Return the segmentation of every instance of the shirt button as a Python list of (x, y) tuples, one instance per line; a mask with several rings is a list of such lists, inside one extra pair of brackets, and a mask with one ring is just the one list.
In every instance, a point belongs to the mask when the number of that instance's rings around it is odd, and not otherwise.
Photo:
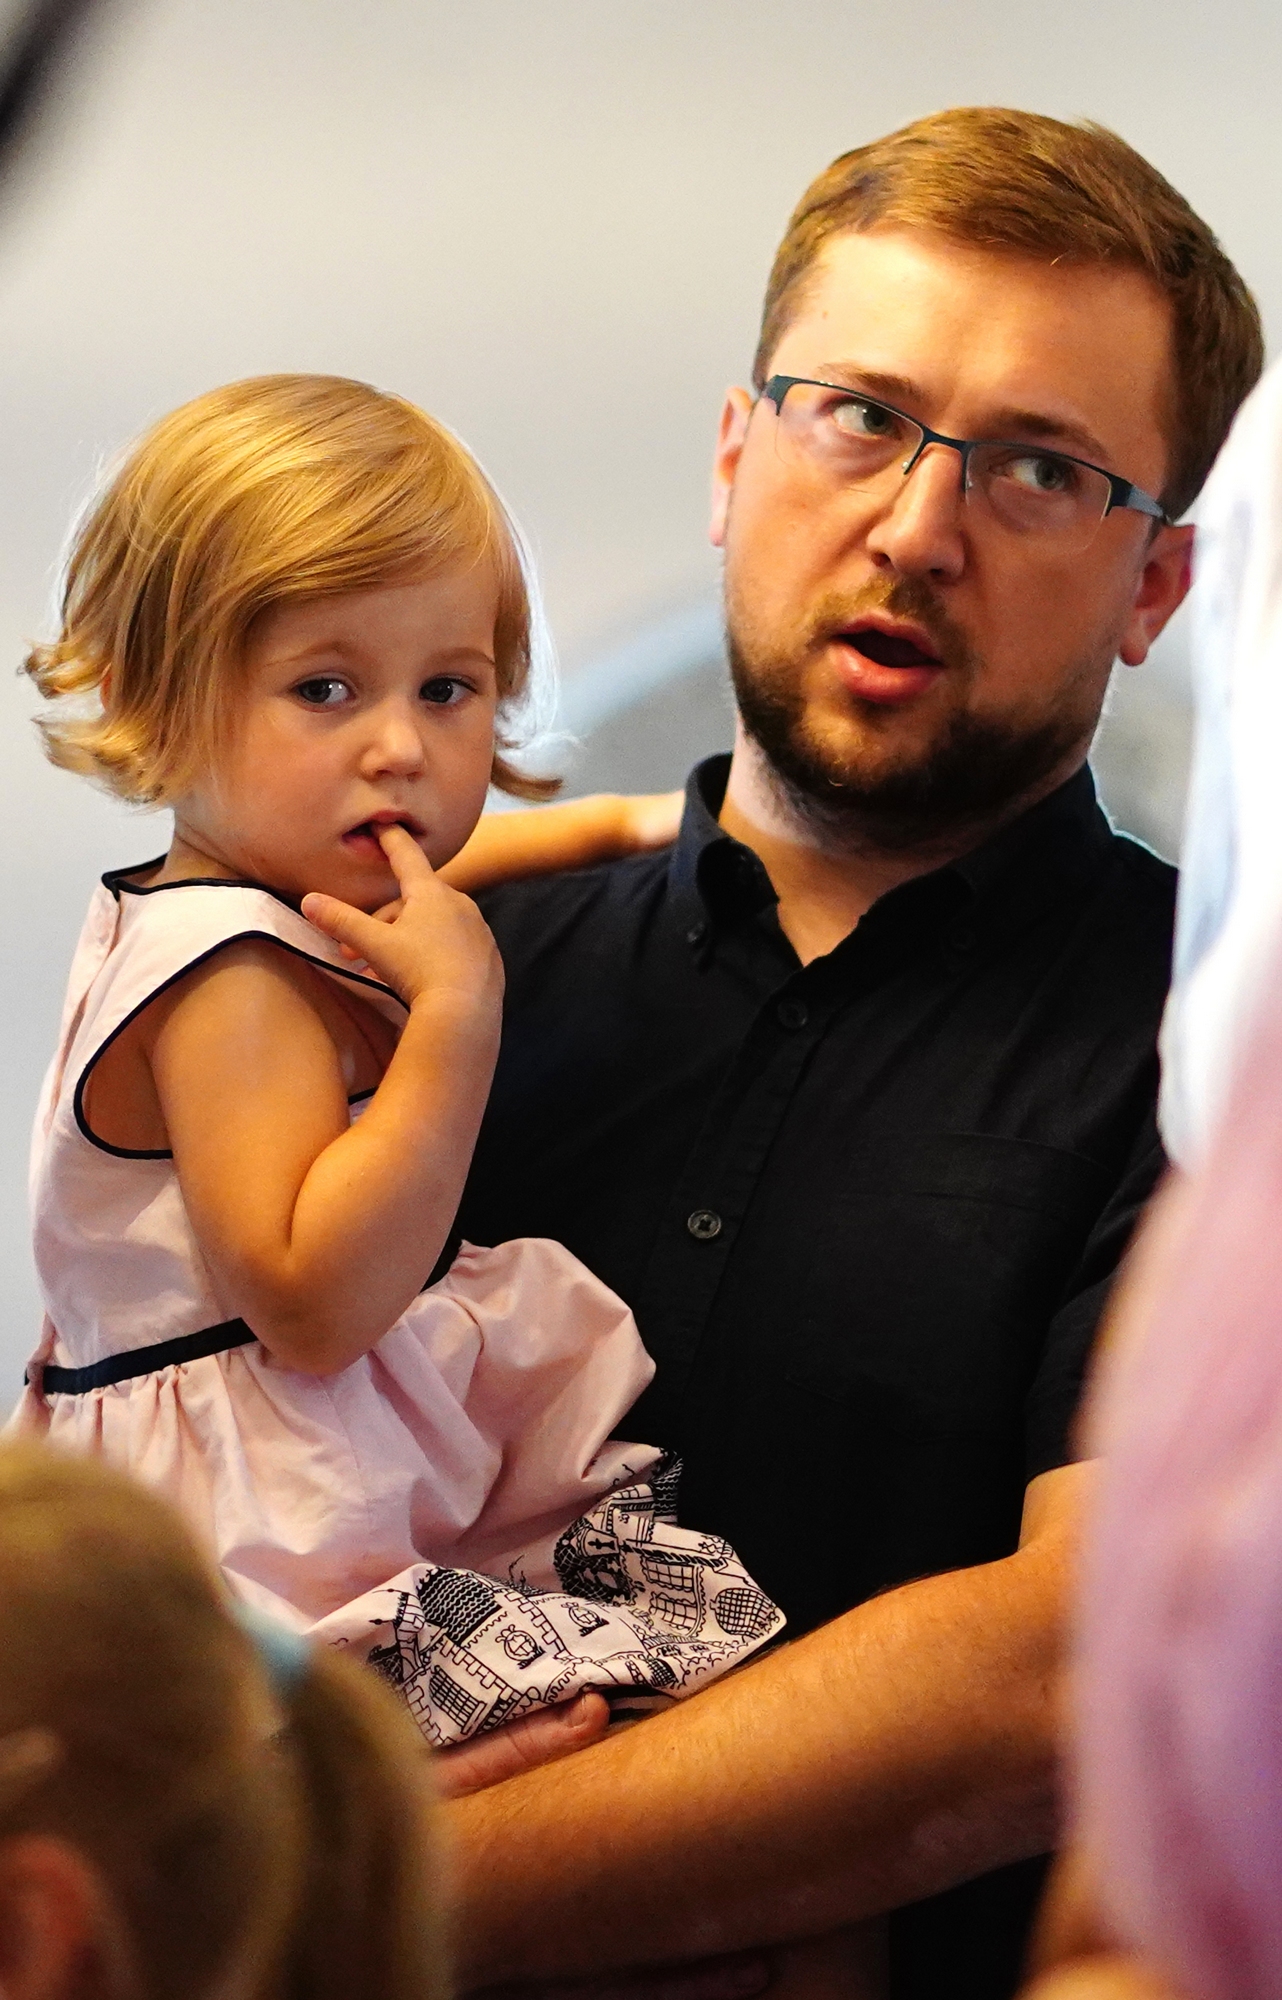
[(957, 926), (951, 933), (949, 942), (955, 951), (965, 953), (972, 951), (976, 946), (978, 940), (974, 931), (966, 926)]
[(697, 1209), (688, 1216), (686, 1226), (689, 1234), (698, 1241), (711, 1241), (719, 1235), (722, 1229), (722, 1221), (719, 1215), (709, 1209)]
[(707, 926), (704, 921), (698, 920), (686, 931), (686, 942), (692, 946), (696, 946), (703, 941), (707, 933)]
[(806, 1027), (809, 1019), (808, 1007), (802, 1001), (785, 999), (780, 1001), (776, 1008), (777, 1019), (785, 1029), (796, 1030)]

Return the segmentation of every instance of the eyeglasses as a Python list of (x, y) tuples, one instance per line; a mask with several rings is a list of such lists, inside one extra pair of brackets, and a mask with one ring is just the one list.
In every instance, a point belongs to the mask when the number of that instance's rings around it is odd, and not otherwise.
[(832, 384), (777, 374), (766, 383), (759, 399), (774, 405), (779, 453), (825, 474), (834, 485), (864, 489), (909, 476), (928, 447), (940, 445), (960, 453), (963, 496), (1011, 533), (1044, 541), (1069, 553), (1084, 549), (1113, 509), (1129, 509), (1171, 526), (1171, 518), (1159, 501), (1131, 482), (1090, 463), (1065, 454), (1011, 441), (957, 439), (933, 430), (891, 406)]

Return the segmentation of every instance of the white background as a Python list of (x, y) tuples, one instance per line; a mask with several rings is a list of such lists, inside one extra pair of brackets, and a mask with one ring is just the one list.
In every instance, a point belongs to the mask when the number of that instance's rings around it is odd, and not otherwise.
[(868, 4), (855, 0), (415, 0), (155, 0), (116, 12), (67, 80), (42, 144), (0, 209), (0, 662), (0, 793), (9, 895), (0, 1089), (0, 1404), (12, 1390), (37, 1321), (25, 1245), (23, 1166), (30, 1113), (55, 1026), (67, 957), (96, 874), (159, 849), (164, 833), (41, 763), (17, 669), (27, 642), (48, 632), (52, 583), (69, 520), (104, 460), (150, 418), (216, 382), (271, 369), (319, 369), (354, 374), (407, 393), (456, 426), (485, 462), (535, 539), (567, 678), (716, 586), (703, 529), (708, 451), (723, 386), (746, 375), (769, 257), (795, 198), (831, 156), (917, 115), (954, 102), (999, 102), (1112, 124), (1168, 174), (1218, 230), (1275, 326), (1282, 297), (1281, 11), (1275, 1), (1107, 0)]

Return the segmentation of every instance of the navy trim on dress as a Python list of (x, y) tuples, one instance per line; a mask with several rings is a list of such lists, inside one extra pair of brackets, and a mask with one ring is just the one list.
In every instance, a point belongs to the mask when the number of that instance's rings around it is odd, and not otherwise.
[[(73, 1369), (49, 1362), (43, 1365), (41, 1384), (43, 1393), (79, 1395), (223, 1352), (228, 1352), (258, 1340), (243, 1319), (236, 1318), (193, 1333), (104, 1358), (95, 1363)], [(452, 1230), (423, 1289), (428, 1290), (448, 1273), (462, 1246), (462, 1233)]]
[(257, 1338), (242, 1319), (233, 1319), (194, 1333), (108, 1357), (77, 1369), (46, 1363), (43, 1368), (42, 1385), (44, 1393), (78, 1395), (161, 1370), (168, 1366), (188, 1362), (254, 1342)]
[(162, 855), (150, 861), (125, 868), (105, 872), (101, 878), (102, 883), (118, 902), (122, 892), (137, 895), (152, 895), (192, 886), (252, 889), (268, 894), (297, 914), (301, 914), (301, 898), (293, 898), (269, 885), (250, 878), (208, 877), (189, 877), (161, 883), (138, 884), (131, 877), (162, 866), (168, 856)]
[[(97, 1047), (77, 1079), (72, 1100), (73, 1117), (83, 1137), (99, 1150), (117, 1158), (132, 1159), (172, 1160), (171, 1149), (132, 1149), (115, 1146), (92, 1131), (84, 1109), (84, 1096), (93, 1071), (117, 1039), (161, 996), (228, 947), (246, 941), (264, 941), (328, 974), (379, 993), (405, 1007), (404, 1001), (389, 987), (375, 979), (312, 954), (270, 932), (250, 929), (223, 937), (162, 982), (139, 1002)], [(358, 1092), (348, 1098), (349, 1104), (359, 1101), (373, 1092)], [(194, 886), (191, 882), (159, 885), (160, 889)], [(221, 886), (258, 887), (253, 884), (226, 883)]]

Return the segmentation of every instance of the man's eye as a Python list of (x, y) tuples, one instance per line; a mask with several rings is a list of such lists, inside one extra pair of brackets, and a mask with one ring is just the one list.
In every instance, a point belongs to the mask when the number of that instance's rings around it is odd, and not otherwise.
[(838, 402), (831, 411), (831, 419), (840, 431), (851, 438), (865, 440), (892, 440), (897, 437), (901, 428), (900, 420), (893, 411), (873, 403), (852, 399)]
[(1064, 459), (1051, 455), (1039, 454), (1011, 455), (1001, 469), (1002, 475), (1031, 493), (1054, 496), (1075, 492), (1078, 482), (1077, 468)]
[(349, 699), (351, 692), (346, 681), (334, 676), (316, 676), (296, 685), (294, 692), (308, 706), (330, 708), (342, 705)]
[(452, 677), (440, 676), (425, 682), (420, 691), (421, 699), (430, 704), (442, 706), (450, 705), (456, 702), (466, 690), (463, 683)]

